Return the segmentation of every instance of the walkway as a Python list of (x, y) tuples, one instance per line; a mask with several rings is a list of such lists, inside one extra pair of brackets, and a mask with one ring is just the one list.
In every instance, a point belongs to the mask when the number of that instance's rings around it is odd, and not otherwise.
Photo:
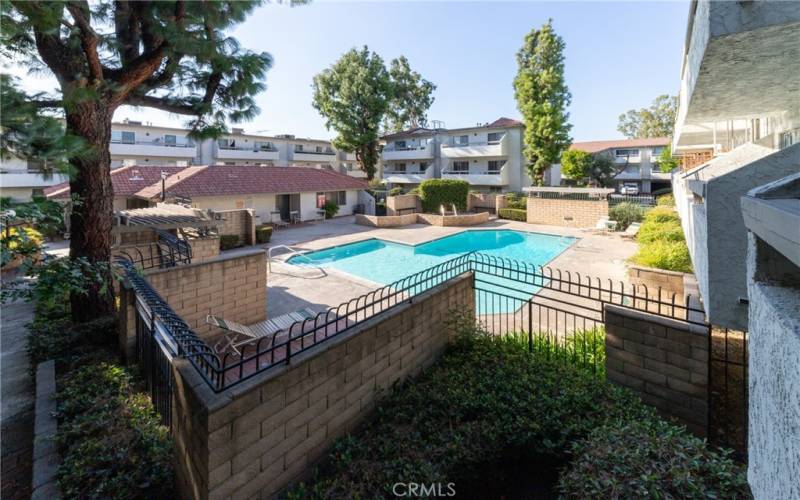
[(33, 305), (21, 301), (2, 306), (2, 324), (0, 328), (0, 347), (2, 367), (0, 373), (0, 399), (1, 403), (0, 430), (2, 437), (1, 459), (2, 463), (2, 488), (0, 495), (4, 500), (30, 498), (32, 453), (33, 444), (34, 386), (34, 379), (31, 372), (27, 352), (27, 329), (25, 325), (33, 320)]

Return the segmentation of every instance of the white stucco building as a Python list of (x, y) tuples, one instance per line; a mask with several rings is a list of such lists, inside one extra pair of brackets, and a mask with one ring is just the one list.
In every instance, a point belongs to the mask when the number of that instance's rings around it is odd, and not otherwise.
[(691, 4), (682, 74), (679, 111), (672, 144), (673, 154), (683, 156), (683, 170), (672, 175), (673, 189), (708, 319), (714, 325), (741, 330), (748, 329), (748, 296), (746, 263), (747, 235), (738, 200), (753, 188), (800, 171), (800, 16), (800, 2), (713, 2), (702, 0)]
[(518, 191), (531, 184), (525, 168), (525, 160), (522, 153), (523, 143), (523, 124), (516, 120), (501, 118), (494, 122), (456, 129), (438, 128), (434, 129), (418, 128), (384, 136), (385, 145), (382, 152), (380, 174), (389, 186), (413, 187), (428, 179), (437, 178), (466, 180), (477, 191)]
[(755, 499), (800, 498), (800, 361), (800, 245), (800, 173), (752, 190), (741, 199), (742, 214), (749, 233), (747, 255), (749, 311), (749, 457), (748, 480)]
[(0, 197), (6, 197), (18, 202), (30, 201), (33, 196), (44, 196), (44, 189), (67, 180), (67, 175), (44, 171), (39, 163), (15, 158), (10, 158), (1, 162), (0, 167)]

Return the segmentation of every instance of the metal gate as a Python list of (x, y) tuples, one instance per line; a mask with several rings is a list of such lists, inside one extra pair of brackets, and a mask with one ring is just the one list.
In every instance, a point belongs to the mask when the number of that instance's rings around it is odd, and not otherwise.
[(162, 424), (171, 428), (172, 371), (171, 366), (172, 360), (176, 353), (174, 341), (170, 339), (163, 324), (153, 313), (143, 298), (137, 295), (135, 308), (136, 312), (135, 320), (136, 332), (136, 359), (144, 379), (155, 410), (161, 417)]

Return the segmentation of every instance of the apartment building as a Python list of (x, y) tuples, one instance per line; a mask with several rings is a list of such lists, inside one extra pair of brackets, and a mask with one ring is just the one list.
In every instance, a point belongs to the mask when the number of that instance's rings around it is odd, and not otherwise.
[[(642, 195), (670, 187), (670, 173), (662, 173), (659, 164), (659, 157), (664, 148), (669, 144), (669, 138), (663, 137), (656, 138), (611, 140), (576, 142), (571, 145), (569, 149), (584, 151), (593, 155), (604, 155), (610, 158), (616, 167), (616, 172), (614, 176), (614, 187), (619, 191), (623, 185), (636, 185)], [(562, 181), (562, 176), (560, 172), (560, 165), (553, 165), (546, 174), (545, 179), (547, 185), (560, 185)]]
[(10, 198), (17, 202), (24, 202), (29, 201), (34, 197), (43, 197), (45, 188), (67, 181), (67, 176), (62, 174), (44, 171), (41, 162), (31, 161), (15, 158), (3, 159), (0, 165), (0, 197)]
[(692, 3), (685, 47), (678, 115), (672, 146), (674, 153), (683, 157), (683, 170), (672, 177), (673, 190), (708, 317), (713, 324), (739, 330), (748, 329), (746, 264), (747, 234), (740, 207), (740, 198), (756, 187), (800, 171), (800, 40), (800, 4), (793, 2), (716, 2), (704, 0)]
[(188, 129), (162, 127), (126, 120), (112, 125), (112, 140), (110, 146), (113, 168), (128, 165), (158, 165), (177, 166), (200, 165), (297, 166), (327, 169), (357, 177), (366, 177), (357, 166), (353, 154), (335, 150), (329, 141), (297, 137), (289, 134), (272, 136), (246, 133), (243, 128), (232, 128), (230, 133), (215, 140), (195, 141), (188, 138)]
[(390, 187), (400, 186), (410, 188), (420, 184), (424, 180), (433, 178), (458, 179), (468, 181), (476, 191), (518, 191), (531, 184), (525, 169), (525, 162), (522, 152), (522, 137), (523, 123), (507, 118), (501, 118), (493, 122), (458, 129), (435, 128), (417, 128), (384, 136), (385, 145), (382, 152), (380, 174)]

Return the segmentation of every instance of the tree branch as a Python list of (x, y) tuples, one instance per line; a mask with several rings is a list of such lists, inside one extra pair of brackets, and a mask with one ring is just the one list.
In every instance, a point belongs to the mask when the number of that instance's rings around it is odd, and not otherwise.
[(136, 95), (130, 95), (121, 103), (127, 105), (148, 107), (158, 109), (172, 113), (186, 115), (198, 115), (197, 109), (193, 104), (183, 103), (176, 101), (170, 101), (169, 99), (150, 96)]
[[(58, 33), (59, 21), (54, 27), (47, 21), (53, 18), (52, 13), (45, 12), (43, 4), (38, 2), (14, 1), (13, 6), (21, 13), (26, 16), (31, 23), (33, 29), (35, 42), (39, 53), (43, 61), (54, 73), (60, 81), (71, 81), (73, 76), (70, 66), (72, 54), (62, 42)], [(58, 16), (59, 20), (63, 18), (59, 13)]]
[(103, 80), (103, 69), (97, 49), (99, 38), (97, 34), (91, 26), (89, 19), (90, 11), (89, 2), (74, 0), (67, 3), (67, 9), (71, 14), (81, 33), (80, 38), (81, 45), (85, 54), (87, 63), (92, 80), (96, 83)]
[(30, 101), (28, 102), (38, 109), (51, 108), (59, 108), (63, 106), (63, 100), (37, 100), (35, 101)]

